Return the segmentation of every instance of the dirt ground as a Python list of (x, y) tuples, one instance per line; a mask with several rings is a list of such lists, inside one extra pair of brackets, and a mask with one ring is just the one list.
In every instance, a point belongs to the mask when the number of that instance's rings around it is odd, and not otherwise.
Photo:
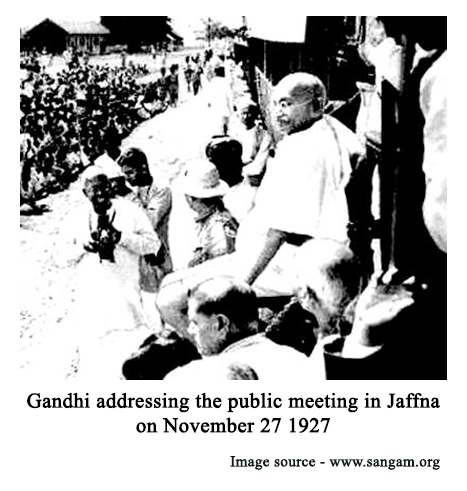
[[(75, 369), (73, 356), (64, 355), (64, 347), (69, 340), (69, 334), (64, 326), (75, 300), (74, 269), (60, 260), (60, 246), (61, 232), (70, 213), (84, 198), (78, 183), (74, 183), (68, 190), (49, 197), (38, 203), (49, 210), (40, 215), (20, 215), (21, 278), (23, 278), (20, 293), (20, 361), (21, 373), (26, 376), (52, 376), (61, 380), (71, 375)], [(179, 107), (170, 109), (139, 126), (124, 142), (123, 147), (137, 146), (146, 152), (156, 179), (161, 178), (169, 180), (175, 177), (186, 162), (203, 155), (205, 145), (212, 133), (210, 115), (203, 92), (194, 97), (182, 91)], [(66, 360), (58, 364), (60, 357)]]

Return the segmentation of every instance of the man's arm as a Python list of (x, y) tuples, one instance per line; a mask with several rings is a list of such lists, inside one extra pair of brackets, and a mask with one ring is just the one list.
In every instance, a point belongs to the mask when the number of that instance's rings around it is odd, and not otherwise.
[(170, 212), (172, 207), (172, 194), (170, 188), (166, 187), (162, 187), (156, 190), (151, 198), (147, 208), (147, 212), (152, 225), (155, 230), (157, 229)]
[(424, 137), (424, 156), (423, 169), (426, 179), (426, 194), (423, 209), (425, 224), (431, 236), (437, 245), (442, 251), (447, 252), (447, 169), (448, 165), (447, 152), (447, 77), (443, 69), (447, 59), (445, 53), (442, 59), (436, 62), (421, 81), (420, 106), (425, 118)]
[(261, 242), (258, 253), (254, 255), (254, 260), (248, 262), (243, 274), (241, 275), (247, 283), (252, 284), (256, 279), (265, 269), (274, 256), (285, 241), (288, 233), (275, 229), (269, 229)]
[(121, 238), (118, 244), (139, 255), (157, 254), (161, 246), (160, 240), (157, 234), (153, 229), (149, 220), (145, 213), (132, 203), (129, 202), (125, 204), (127, 208), (126, 213), (131, 214), (131, 227), (129, 227), (125, 230), (121, 230)]

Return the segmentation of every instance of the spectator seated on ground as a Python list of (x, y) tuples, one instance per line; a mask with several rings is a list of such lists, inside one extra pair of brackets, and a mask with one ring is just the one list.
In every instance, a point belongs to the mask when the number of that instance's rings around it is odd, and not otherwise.
[(254, 379), (275, 381), (295, 379), (305, 373), (308, 363), (307, 358), (301, 353), (287, 346), (281, 346), (266, 338), (264, 334), (258, 333), (258, 316), (257, 299), (253, 289), (246, 284), (231, 277), (217, 277), (202, 283), (189, 293), (188, 314), (190, 323), (188, 331), (203, 359), (192, 362), (171, 372), (165, 379), (172, 381), (181, 381), (196, 380), (200, 382), (231, 379)]
[(119, 137), (125, 137), (141, 120), (137, 113), (137, 101), (142, 88), (135, 82), (135, 77), (143, 73), (141, 67), (133, 66), (124, 68), (118, 67), (82, 65), (78, 64), (72, 68), (61, 72), (53, 77), (44, 72), (30, 75), (23, 83), (20, 105), (23, 116), (21, 120), (21, 132), (31, 135), (34, 150), (28, 163), (34, 174), (42, 176), (36, 190), (41, 196), (63, 189), (76, 178), (77, 172), (83, 165), (69, 165), (68, 149), (72, 147), (75, 142), (80, 141), (82, 146), (76, 154), (80, 156), (77, 164), (93, 163), (105, 150), (105, 133), (112, 127), (117, 130)]
[(268, 327), (266, 331), (268, 337), (276, 342), (294, 347), (307, 355), (311, 354), (317, 342), (332, 334), (346, 334), (350, 331), (350, 327), (347, 311), (360, 292), (362, 281), (362, 272), (359, 262), (348, 247), (337, 242), (323, 239), (310, 241), (302, 246), (296, 258), (297, 280), (297, 290), (295, 298), (284, 310)]

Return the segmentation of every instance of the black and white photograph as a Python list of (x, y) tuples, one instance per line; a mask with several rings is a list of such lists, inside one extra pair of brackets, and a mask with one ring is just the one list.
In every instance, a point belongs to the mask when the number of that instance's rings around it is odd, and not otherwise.
[[(451, 35), (463, 36), (450, 11), (416, 3), (379, 6), (267, 4), (203, 6), (203, 1), (170, 6), (173, 15), (153, 16), (166, 5), (73, 4), (19, 3), (20, 43), (20, 254), (6, 251), (8, 289), (19, 288), (19, 349), (13, 362), (20, 369), (3, 404), (7, 454), (4, 489), (93, 490), (155, 489), (232, 490), (306, 490), (322, 485), (328, 490), (461, 489), (462, 439), (464, 357), (462, 244), (460, 189), (466, 179), (456, 176), (464, 157), (456, 134), (463, 126), (458, 114), (464, 97), (454, 86), (464, 79), (451, 71), (452, 98), (451, 189), (451, 266), (447, 268), (447, 24)], [(12, 136), (13, 88), (5, 88), (4, 144), (17, 149)], [(4, 82), (14, 81), (17, 52), (8, 43)], [(7, 322), (17, 314), (16, 305), (4, 294), (6, 334), (17, 333)], [(339, 16), (332, 13), (380, 11), (404, 14), (396, 16)], [(455, 41), (454, 66), (461, 70), (463, 41)], [(5, 185), (6, 212), (13, 210), (13, 186)], [(227, 384), (231, 380), (257, 380), (256, 384)], [(140, 14), (125, 16), (94, 15), (109, 12)], [(10, 237), (7, 212), (4, 243)]]
[(191, 384), (225, 380), (302, 381), (306, 383), (329, 380), (447, 380), (447, 17), (291, 16), (270, 19), (266, 16), (80, 16), (64, 18), (51, 15), (23, 20), (20, 31), (20, 374), (25, 380), (68, 381), (168, 380)]

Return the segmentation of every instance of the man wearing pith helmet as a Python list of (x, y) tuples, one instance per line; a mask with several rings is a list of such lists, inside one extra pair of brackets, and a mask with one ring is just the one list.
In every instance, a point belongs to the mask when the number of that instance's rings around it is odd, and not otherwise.
[(345, 191), (351, 172), (351, 159), (363, 154), (363, 149), (355, 134), (334, 118), (323, 113), (327, 100), (326, 89), (319, 78), (307, 73), (294, 73), (281, 80), (273, 90), (271, 113), (279, 131), (283, 136), (277, 147), (274, 158), (269, 159), (267, 170), (256, 200), (259, 224), (263, 226), (263, 234), (256, 242), (245, 248), (246, 254), (240, 257), (241, 276), (249, 283), (253, 283), (285, 243), (299, 245), (313, 238), (327, 238), (347, 243), (348, 212)]
[(195, 266), (216, 257), (231, 253), (235, 250), (235, 242), (238, 224), (230, 212), (226, 209), (222, 198), (229, 189), (228, 183), (220, 179), (219, 172), (215, 165), (205, 160), (200, 160), (190, 164), (187, 168), (183, 183), (183, 191), (189, 206), (192, 211), (195, 224), (195, 246), (188, 266)]

